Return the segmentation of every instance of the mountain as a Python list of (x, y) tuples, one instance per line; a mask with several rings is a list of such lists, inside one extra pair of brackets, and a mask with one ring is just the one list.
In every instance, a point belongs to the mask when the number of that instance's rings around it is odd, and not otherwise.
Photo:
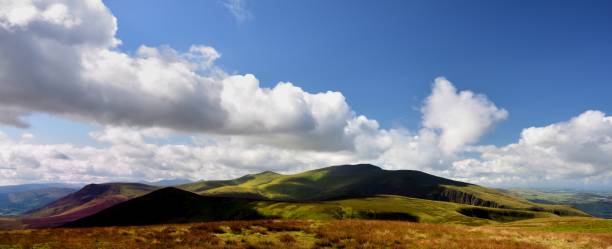
[(158, 187), (135, 183), (91, 184), (42, 208), (29, 212), (18, 221), (11, 222), (31, 228), (56, 226), (68, 223), (72, 226), (90, 226), (150, 224), (258, 217), (302, 218), (307, 219), (347, 218), (396, 219), (440, 223), (478, 224), (544, 217), (571, 216), (590, 216), (570, 206), (535, 203), (504, 191), (452, 180), (413, 170), (384, 170), (371, 164), (333, 166), (290, 175), (284, 175), (268, 171), (257, 174), (246, 175), (237, 179), (213, 181), (201, 181), (158, 190)]
[(128, 200), (151, 192), (159, 188), (158, 187), (135, 183), (107, 183), (103, 184), (91, 184), (87, 185), (78, 191), (59, 199), (45, 206), (27, 213), (23, 219), (23, 223), (27, 224), (27, 227), (45, 227), (58, 225), (91, 215), (114, 205)]
[(363, 219), (400, 220), (416, 222), (476, 225), (493, 224), (535, 218), (554, 218), (559, 216), (548, 212), (528, 211), (480, 207), (449, 202), (394, 196), (381, 196), (338, 200), (305, 202), (273, 201), (263, 201), (251, 199), (228, 197), (204, 196), (171, 187), (168, 187), (121, 203), (84, 218), (65, 224), (64, 227), (89, 227), (145, 225), (225, 220), (240, 220), (274, 218), (299, 219)]
[(113, 226), (142, 225), (193, 222), (204, 221), (227, 220), (245, 220), (262, 218), (253, 207), (253, 201), (244, 199), (220, 197), (203, 196), (190, 192), (171, 187), (167, 187), (113, 206), (90, 216), (68, 223), (63, 226), (70, 227)]
[(18, 215), (30, 210), (39, 208), (67, 195), (76, 191), (78, 189), (55, 187), (46, 187), (38, 186), (42, 188), (24, 188), (28, 190), (21, 190), (18, 188), (13, 189), (14, 192), (7, 191), (5, 192), (0, 192), (0, 215)]
[(210, 196), (243, 197), (263, 200), (286, 201), (318, 201), (368, 197), (380, 195), (393, 195), (424, 199), (445, 201), (487, 207), (551, 212), (560, 215), (587, 215), (568, 206), (539, 204), (507, 194), (502, 191), (483, 187), (476, 185), (452, 180), (413, 170), (384, 170), (377, 166), (366, 164), (333, 166), (291, 175), (283, 175), (272, 172), (266, 172), (244, 176), (233, 180), (213, 181), (203, 181), (177, 186), (182, 189)]
[(90, 227), (113, 226), (144, 225), (226, 220), (242, 220), (272, 218), (305, 219), (368, 219), (401, 220), (417, 222), (477, 225), (490, 224), (526, 219), (557, 217), (553, 214), (545, 212), (524, 211), (490, 208), (483, 208), (448, 202), (419, 199), (396, 196), (382, 196), (331, 201), (299, 202), (261, 201), (250, 199), (227, 197), (204, 196), (171, 187), (167, 187), (116, 205), (92, 215), (63, 225), (65, 227)]

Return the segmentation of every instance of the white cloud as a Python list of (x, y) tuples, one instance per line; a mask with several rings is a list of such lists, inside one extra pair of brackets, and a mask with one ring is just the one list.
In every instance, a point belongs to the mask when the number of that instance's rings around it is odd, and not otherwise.
[(587, 111), (568, 121), (549, 125), (544, 127), (533, 127), (524, 129), (518, 142), (501, 147), (489, 146), (477, 148), (480, 153), (480, 158), (467, 159), (455, 162), (452, 168), (458, 178), (477, 179), (484, 183), (508, 183), (541, 184), (568, 181), (578, 181), (602, 184), (612, 176), (612, 127), (612, 118), (599, 111)]
[(281, 172), (292, 172), (341, 163), (354, 160), (354, 154), (346, 152), (321, 152), (284, 149), (263, 145), (254, 145), (236, 137), (199, 137), (200, 142), (190, 145), (168, 144), (158, 144), (147, 142), (150, 137), (156, 138), (161, 135), (152, 131), (144, 131), (123, 127), (107, 127), (106, 129), (93, 133), (92, 137), (109, 145), (103, 148), (65, 144), (33, 144), (26, 141), (14, 141), (0, 134), (0, 185), (28, 182), (93, 182), (155, 180), (167, 178), (214, 179), (226, 179), (264, 170), (273, 170)]
[(506, 118), (508, 114), (506, 110), (498, 108), (483, 95), (479, 95), (469, 91), (462, 91), (458, 92), (452, 84), (444, 78), (436, 78), (431, 95), (426, 99), (425, 104), (422, 109), (423, 115), (423, 127), (440, 135), (439, 144), (443, 151), (448, 154), (452, 154), (464, 146), (475, 142), (497, 122)]
[[(375, 163), (390, 169), (417, 169), (429, 171), (448, 170), (456, 156), (445, 154), (439, 145), (440, 135), (430, 128), (424, 128), (415, 134), (403, 129), (381, 129), (377, 121), (353, 114), (341, 94), (332, 92), (312, 95), (289, 83), (283, 83), (272, 89), (261, 89), (255, 77), (249, 75), (228, 77), (249, 78), (238, 82), (250, 82), (249, 86), (242, 86), (248, 91), (232, 93), (226, 98), (244, 93), (252, 96), (247, 103), (222, 103), (228, 106), (234, 105), (236, 117), (244, 117), (228, 123), (226, 130), (238, 133), (195, 135), (193, 144), (168, 144), (155, 142), (174, 136), (175, 131), (167, 128), (153, 127), (148, 128), (121, 126), (106, 126), (103, 130), (92, 132), (90, 136), (106, 147), (99, 148), (61, 144), (35, 145), (24, 139), (18, 142), (5, 138), (0, 143), (2, 172), (0, 182), (13, 183), (35, 181), (130, 181), (144, 179), (151, 180), (180, 177), (196, 179), (223, 179), (264, 170), (273, 170), (281, 172), (295, 172), (325, 166), (350, 163)], [(272, 121), (280, 119), (292, 120), (283, 116), (301, 112), (288, 109), (277, 101), (298, 103), (289, 106), (313, 111), (312, 129), (295, 129), (295, 125)], [(277, 130), (276, 136), (268, 137), (268, 130)], [(242, 109), (238, 106), (247, 106), (251, 108)], [(247, 126), (255, 123), (259, 124), (252, 127)], [(246, 134), (239, 133), (242, 129)]]
[(24, 141), (33, 140), (35, 137), (35, 135), (31, 133), (26, 133), (28, 132), (24, 133), (21, 135), (21, 139)]
[(161, 127), (180, 132), (207, 134), (241, 135), (259, 143), (319, 150), (354, 150), (354, 138), (343, 133), (349, 122), (357, 117), (347, 104), (343, 95), (338, 92), (309, 93), (289, 82), (281, 82), (271, 88), (262, 88), (254, 75), (230, 75), (213, 64), (221, 55), (214, 48), (196, 44), (186, 52), (180, 52), (168, 47), (141, 46), (134, 55), (118, 51), (119, 40), (115, 36), (117, 27), (115, 18), (99, 0), (75, 1), (6, 1), (0, 16), (0, 55), (4, 59), (0, 67), (0, 122), (21, 127), (28, 126), (21, 118), (31, 113), (42, 112), (54, 114), (75, 120), (115, 126), (145, 127)]
[[(0, 134), (0, 184), (40, 181), (92, 182), (186, 177), (194, 179), (222, 179), (262, 170), (292, 172), (336, 164), (372, 162), (390, 169), (418, 169), (458, 179), (495, 184), (573, 179), (599, 180), (611, 177), (612, 119), (601, 112), (590, 111), (568, 121), (543, 127), (525, 129), (517, 143), (504, 146), (472, 146), (498, 122), (507, 118), (509, 112), (498, 107), (484, 96), (470, 91), (459, 91), (445, 78), (437, 78), (421, 109), (423, 117), (421, 130), (413, 131), (402, 129), (382, 129), (377, 122), (352, 111), (341, 92), (310, 93), (290, 82), (281, 82), (270, 88), (261, 87), (258, 79), (252, 74), (230, 75), (215, 65), (221, 54), (212, 47), (194, 44), (186, 53), (167, 47), (142, 46), (133, 54), (119, 51), (116, 19), (99, 0), (18, 1), (0, 0), (0, 83), (0, 123), (26, 128), (28, 124), (22, 118), (32, 113), (47, 113), (78, 121), (100, 124), (106, 128), (91, 134), (101, 147), (60, 144), (33, 144), (27, 132), (18, 142)], [(176, 134), (193, 135), (193, 144), (170, 144), (151, 141), (170, 137)], [(230, 1), (228, 7), (245, 10), (242, 1)]]

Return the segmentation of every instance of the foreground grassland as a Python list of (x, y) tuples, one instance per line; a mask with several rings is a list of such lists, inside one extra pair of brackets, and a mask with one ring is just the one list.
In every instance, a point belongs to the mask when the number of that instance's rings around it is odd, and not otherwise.
[(589, 218), (541, 218), (498, 225), (474, 226), (437, 224), (426, 224), (396, 221), (346, 220), (318, 221), (296, 220), (274, 220), (218, 222), (132, 227), (83, 228), (59, 228), (51, 229), (0, 231), (0, 248), (484, 248), (498, 249), (517, 248), (612, 248), (612, 221)]

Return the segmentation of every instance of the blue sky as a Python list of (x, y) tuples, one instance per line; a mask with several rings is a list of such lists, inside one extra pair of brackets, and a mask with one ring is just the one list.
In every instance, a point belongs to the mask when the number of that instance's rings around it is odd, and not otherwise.
[(273, 1), (269, 0), (153, 1), (90, 0), (72, 1), (46, 0), (36, 3), (9, 1), (0, 15), (0, 53), (7, 63), (0, 63), (0, 148), (6, 148), (0, 159), (0, 184), (44, 181), (93, 182), (124, 180), (155, 180), (178, 177), (196, 179), (229, 178), (267, 169), (288, 173), (335, 164), (369, 162), (390, 169), (416, 169), (451, 178), (489, 185), (560, 186), (599, 186), (612, 180), (612, 118), (609, 114), (612, 106), (612, 2), (606, 1), (468, 1)]
[[(237, 20), (221, 1), (185, 1), (179, 4), (161, 1), (122, 1), (106, 0), (105, 4), (120, 21), (117, 35), (122, 41), (121, 50), (134, 52), (140, 45), (159, 46), (166, 45), (184, 51), (194, 43), (212, 45), (223, 55), (217, 63), (229, 72), (256, 74), (263, 86), (272, 86), (281, 81), (290, 81), (311, 92), (334, 90), (342, 92), (353, 109), (380, 122), (384, 128), (399, 126), (417, 129), (421, 115), (419, 109), (435, 77), (443, 76), (453, 81), (458, 87), (485, 94), (510, 112), (510, 118), (498, 124), (494, 131), (483, 138), (483, 142), (501, 145), (515, 141), (523, 128), (562, 121), (591, 108), (610, 113), (612, 85), (612, 30), (611, 2), (607, 1), (592, 1), (588, 6), (576, 1), (389, 1), (383, 4), (372, 1), (304, 1), (300, 2), (246, 1), (245, 9), (251, 16), (245, 20)], [(34, 128), (44, 141), (59, 142), (67, 140), (80, 143), (92, 143), (86, 135), (91, 129), (88, 124), (75, 123), (42, 115), (33, 117)], [(72, 136), (61, 133), (67, 127), (80, 134)], [(8, 129), (16, 137), (21, 131)]]
[(436, 76), (445, 76), (461, 88), (485, 94), (497, 104), (510, 112), (510, 118), (496, 126), (495, 132), (489, 134), (484, 141), (500, 145), (515, 141), (523, 128), (563, 121), (588, 109), (610, 112), (612, 105), (612, 59), (612, 4), (608, 1), (590, 1), (588, 5), (578, 1), (387, 1), (383, 4), (377, 1), (246, 1), (252, 19), (237, 21), (220, 1), (187, 1), (177, 4), (161, 1), (104, 1), (120, 21), (117, 35), (123, 42), (122, 49), (132, 51), (142, 44), (155, 46), (166, 45), (183, 50), (195, 43), (208, 44), (223, 54), (218, 63), (227, 71), (254, 74), (268, 87), (280, 81), (291, 81), (311, 92), (334, 90), (342, 92), (353, 109), (380, 122), (384, 127), (403, 126), (417, 129), (421, 114), (418, 110)]

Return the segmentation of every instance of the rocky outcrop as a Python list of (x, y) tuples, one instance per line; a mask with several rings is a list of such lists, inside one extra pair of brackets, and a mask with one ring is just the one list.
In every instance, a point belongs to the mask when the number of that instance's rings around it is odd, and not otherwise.
[(487, 207), (498, 208), (503, 208), (503, 206), (493, 201), (489, 200), (485, 200), (478, 197), (472, 194), (457, 190), (445, 188), (440, 193), (437, 199), (444, 201), (446, 201), (464, 204)]

